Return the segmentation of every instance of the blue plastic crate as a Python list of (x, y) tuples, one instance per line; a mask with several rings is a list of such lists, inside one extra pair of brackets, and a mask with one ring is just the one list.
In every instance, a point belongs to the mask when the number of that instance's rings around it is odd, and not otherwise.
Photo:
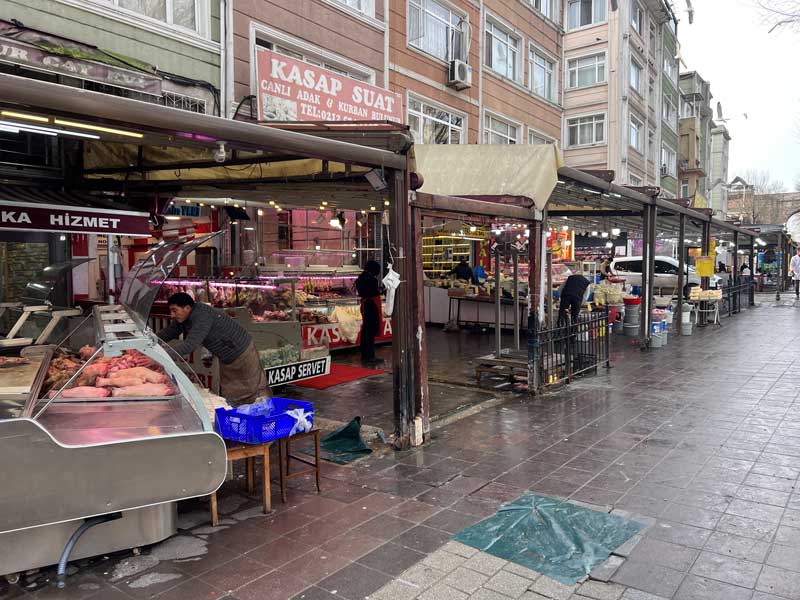
[(220, 436), (227, 440), (253, 444), (259, 444), (290, 436), (298, 420), (286, 413), (291, 410), (302, 409), (307, 420), (313, 429), (314, 415), (313, 403), (285, 398), (271, 398), (265, 402), (271, 402), (273, 406), (269, 415), (250, 415), (238, 412), (235, 408), (230, 410), (222, 408), (216, 409), (216, 429)]

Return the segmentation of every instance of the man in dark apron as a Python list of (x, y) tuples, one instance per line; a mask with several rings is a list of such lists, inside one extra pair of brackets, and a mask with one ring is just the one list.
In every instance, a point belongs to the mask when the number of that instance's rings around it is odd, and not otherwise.
[(361, 363), (367, 366), (373, 367), (383, 363), (383, 360), (375, 356), (375, 339), (379, 331), (381, 306), (381, 285), (380, 281), (381, 267), (376, 261), (368, 261), (365, 265), (362, 273), (356, 280), (355, 284), (356, 290), (361, 300), (362, 327), (360, 334)]

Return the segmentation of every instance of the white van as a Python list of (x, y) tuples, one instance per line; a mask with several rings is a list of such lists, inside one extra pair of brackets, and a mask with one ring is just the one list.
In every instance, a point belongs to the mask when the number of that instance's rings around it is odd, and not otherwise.
[[(678, 283), (679, 264), (676, 259), (666, 256), (656, 256), (655, 260), (653, 288), (661, 296), (661, 291), (676, 290)], [(620, 257), (613, 260), (611, 267), (613, 272), (625, 279), (627, 286), (642, 286), (642, 256)], [(700, 286), (701, 280), (697, 275), (693, 266), (685, 265), (685, 277), (684, 296), (688, 296), (689, 287)], [(712, 289), (719, 286), (720, 278), (715, 276), (710, 279), (709, 284)]]

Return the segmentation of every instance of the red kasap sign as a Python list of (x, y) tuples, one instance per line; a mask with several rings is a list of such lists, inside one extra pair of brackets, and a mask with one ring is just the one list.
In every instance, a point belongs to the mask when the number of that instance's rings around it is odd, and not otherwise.
[(324, 68), (315, 66), (266, 49), (258, 48), (257, 55), (258, 106), (260, 119), (278, 121), (343, 121), (366, 120), (371, 121), (386, 120), (403, 123), (402, 103), (400, 94), (361, 82)]
[[(322, 345), (326, 345), (331, 349), (356, 346), (360, 343), (358, 339), (352, 344), (344, 338), (337, 323), (330, 324), (306, 324), (302, 326), (302, 335), (304, 347), (312, 347)], [(376, 342), (385, 342), (392, 340), (392, 324), (391, 319), (381, 319), (378, 335), (376, 337)]]
[(148, 237), (150, 234), (148, 214), (128, 211), (52, 205), (20, 202), (6, 202), (0, 198), (0, 230), (53, 232), (99, 234), (110, 234)]

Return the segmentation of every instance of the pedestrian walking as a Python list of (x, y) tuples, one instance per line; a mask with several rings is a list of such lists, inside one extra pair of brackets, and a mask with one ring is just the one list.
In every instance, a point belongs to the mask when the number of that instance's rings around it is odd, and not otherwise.
[(790, 265), (790, 269), (794, 283), (795, 290), (795, 294), (796, 298), (800, 298), (800, 246), (798, 246), (796, 255), (791, 258)]

